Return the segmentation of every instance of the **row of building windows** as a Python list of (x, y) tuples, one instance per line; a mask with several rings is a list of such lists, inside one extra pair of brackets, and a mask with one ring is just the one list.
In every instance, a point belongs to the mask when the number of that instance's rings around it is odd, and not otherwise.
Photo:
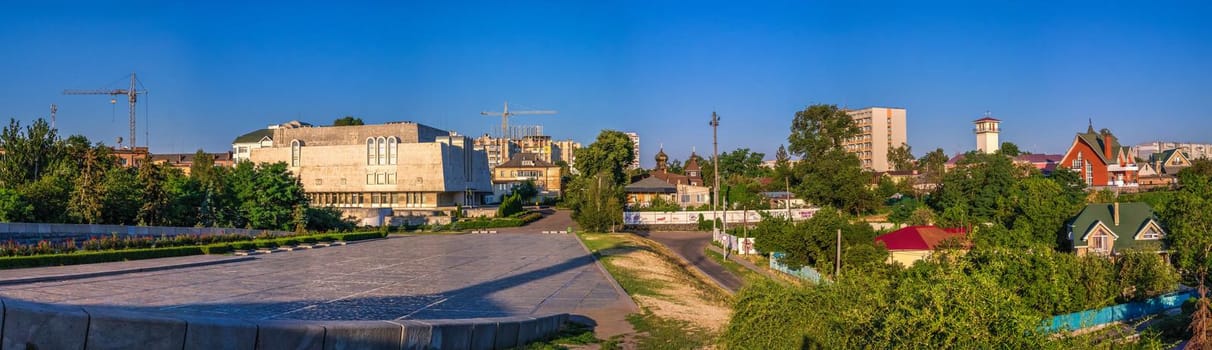
[(388, 137), (371, 137), (366, 139), (367, 159), (367, 165), (392, 165), (397, 164), (398, 152), (398, 139), (393, 136)]
[(381, 172), (377, 173), (366, 173), (366, 184), (369, 185), (396, 184), (397, 176), (396, 178), (396, 173), (386, 173)]
[(423, 205), (427, 198), (433, 198), (432, 194), (428, 195), (422, 192), (335, 192), (333, 193), (309, 193), (306, 195), (313, 206), (320, 206), (361, 205), (366, 204), (381, 205), (418, 206)]

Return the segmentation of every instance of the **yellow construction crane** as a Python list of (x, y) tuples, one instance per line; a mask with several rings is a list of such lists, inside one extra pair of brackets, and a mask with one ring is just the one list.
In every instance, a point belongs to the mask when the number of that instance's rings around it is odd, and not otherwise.
[(485, 111), (480, 113), (481, 115), (488, 116), (501, 116), (501, 128), (502, 132), (500, 136), (503, 139), (508, 137), (508, 118), (517, 115), (550, 115), (557, 114), (559, 111), (551, 110), (536, 110), (514, 111), (510, 111), (508, 102), (505, 100), (503, 112), (491, 112)]
[[(71, 89), (62, 91), (64, 95), (109, 95), (115, 97), (121, 95), (127, 96), (129, 104), (129, 124), (130, 132), (129, 137), (130, 147), (133, 149), (136, 144), (136, 103), (138, 94), (146, 94), (147, 90), (136, 90), (137, 82), (136, 74), (132, 72), (130, 76), (130, 85), (128, 89), (107, 89), (85, 90), (73, 90)], [(116, 103), (116, 98), (111, 98), (111, 103)]]

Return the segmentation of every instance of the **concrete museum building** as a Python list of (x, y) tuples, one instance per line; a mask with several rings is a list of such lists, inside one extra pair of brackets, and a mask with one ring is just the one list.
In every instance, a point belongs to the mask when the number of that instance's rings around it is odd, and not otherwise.
[(455, 133), (412, 122), (392, 122), (384, 124), (347, 126), (314, 126), (298, 123), (287, 123), (290, 127), (270, 128), (272, 146), (251, 149), (249, 159), (256, 163), (285, 162), (302, 183), (312, 206), (341, 208), (349, 215), (364, 219), (379, 217), (430, 217), (440, 212), (449, 212), (458, 206), (472, 207), (484, 204), (484, 196), (492, 194), (492, 183), (485, 153), (473, 149), (473, 140)]

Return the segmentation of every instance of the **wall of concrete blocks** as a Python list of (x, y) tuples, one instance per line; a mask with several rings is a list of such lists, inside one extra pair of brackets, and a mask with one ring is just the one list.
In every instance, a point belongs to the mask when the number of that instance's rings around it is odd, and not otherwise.
[(185, 234), (237, 234), (254, 236), (266, 232), (276, 235), (292, 234), (285, 231), (256, 230), (252, 229), (224, 228), (174, 227), (73, 224), (24, 223), (0, 223), (0, 240), (32, 241), (43, 240), (57, 241), (69, 239), (83, 240), (91, 237), (106, 236), (116, 234), (120, 236), (173, 236)]
[(0, 298), (3, 317), (0, 321), (0, 347), (5, 350), (14, 349), (307, 349), (508, 349), (547, 338), (557, 333), (568, 318), (568, 314), (557, 314), (548, 316), (443, 320), (327, 321), (265, 320), (253, 321), (153, 314), (114, 308), (45, 304)]

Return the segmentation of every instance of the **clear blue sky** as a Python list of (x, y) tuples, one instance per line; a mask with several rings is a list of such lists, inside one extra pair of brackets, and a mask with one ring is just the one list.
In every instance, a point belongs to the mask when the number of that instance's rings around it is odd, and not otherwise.
[(356, 115), (371, 123), (408, 119), (474, 136), (499, 129), (499, 119), (479, 116), (481, 110), (498, 110), (506, 99), (516, 106), (560, 110), (559, 116), (516, 117), (515, 124), (544, 124), (549, 135), (589, 142), (603, 128), (640, 132), (645, 166), (662, 143), (673, 158), (685, 159), (692, 147), (709, 153), (711, 132), (707, 122), (713, 109), (722, 115), (721, 151), (745, 146), (770, 156), (785, 139), (793, 112), (813, 103), (831, 103), (850, 107), (895, 106), (908, 108), (909, 140), (916, 156), (940, 146), (951, 154), (975, 147), (970, 122), (988, 110), (1003, 121), (1003, 138), (1033, 152), (1062, 153), (1091, 117), (1097, 128), (1110, 128), (1127, 144), (1159, 139), (1212, 142), (1212, 20), (1212, 6), (1194, 2), (1081, 3), (1011, 2), (970, 7), (966, 3), (867, 2), (771, 3), (753, 1), (688, 4), (684, 2), (418, 2), (400, 5), (328, 3), (318, 5), (193, 2), (189, 5), (119, 2), (47, 3), (31, 1), (6, 4), (0, 14), (0, 117), (28, 121), (48, 114), (49, 103), (59, 104), (58, 124), (64, 134), (79, 133), (108, 144), (127, 133), (125, 104), (112, 107), (104, 96), (62, 96), (63, 88), (122, 87), (124, 75), (136, 70), (151, 94), (145, 100), (150, 129), (152, 152), (228, 151), (232, 138), (265, 125), (296, 119), (325, 124), (342, 115)]

